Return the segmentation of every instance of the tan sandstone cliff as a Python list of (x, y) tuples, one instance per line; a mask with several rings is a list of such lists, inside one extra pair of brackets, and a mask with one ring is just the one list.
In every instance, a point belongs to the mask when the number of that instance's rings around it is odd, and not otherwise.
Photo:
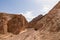
[[(53, 9), (49, 11), (50, 12), (44, 16), (41, 19), (40, 18), (38, 22), (37, 21), (33, 28), (29, 28), (23, 32), (18, 34), (18, 35), (12, 35), (8, 37), (4, 37), (2, 38), (0, 37), (0, 40), (60, 40), (60, 2), (58, 2), (58, 4), (56, 4), (56, 6)], [(14, 25), (13, 22), (15, 22), (16, 21), (16, 19), (19, 19), (20, 20), (19, 17), (18, 18), (15, 18), (15, 16), (13, 16), (13, 19), (11, 19), (10, 21), (8, 21), (8, 25), (11, 28), (11, 26), (14, 27), (16, 23)], [(34, 28), (36, 28), (36, 27), (39, 28), (37, 31), (34, 30)], [(13, 34), (15, 34), (14, 32), (16, 31), (17, 32), (16, 30), (15, 31), (13, 31)], [(11, 21), (12, 20), (14, 19), (14, 21)], [(19, 25), (19, 23), (17, 25)], [(9, 25), (10, 23), (11, 25)], [(10, 35), (9, 33), (8, 35)], [(4, 28), (2, 29), (3, 30)], [(12, 32), (12, 31), (9, 31)], [(13, 24), (13, 26), (12, 25)], [(12, 16), (11, 17), (12, 17)], [(4, 23), (4, 22), (3, 23)], [(11, 23), (12, 23), (12, 24)], [(17, 28), (18, 29), (18, 28)], [(1, 29), (0, 29), (1, 30)], [(1, 31), (0, 32), (1, 32)], [(3, 31), (2, 31), (3, 32)]]
[(43, 31), (47, 30), (52, 32), (56, 32), (60, 31), (60, 2), (51, 10), (50, 10), (48, 14), (46, 14), (40, 21), (39, 20), (35, 26), (36, 27), (40, 27), (40, 30), (45, 30)]
[(17, 34), (21, 31), (25, 29), (26, 26), (27, 28), (28, 23), (24, 16), (20, 14), (21, 15), (13, 14), (1, 13), (0, 14), (0, 33), (5, 33), (9, 32), (15, 34)]

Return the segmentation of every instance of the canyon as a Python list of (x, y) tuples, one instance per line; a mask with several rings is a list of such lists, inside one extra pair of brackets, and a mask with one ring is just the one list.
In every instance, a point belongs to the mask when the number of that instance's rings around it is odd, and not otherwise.
[(33, 19), (31, 20), (33, 21), (28, 22), (25, 17), (21, 14), (19, 15), (15, 14), (1, 13), (0, 14), (0, 40), (60, 40), (60, 0), (46, 15), (40, 15)]

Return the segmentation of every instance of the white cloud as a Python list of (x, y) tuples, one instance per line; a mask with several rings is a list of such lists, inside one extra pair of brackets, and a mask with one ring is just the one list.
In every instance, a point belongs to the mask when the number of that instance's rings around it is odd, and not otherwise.
[(45, 12), (49, 10), (50, 8), (50, 6), (48, 5), (43, 5), (43, 8)]
[[(43, 9), (38, 9), (42, 11), (41, 14), (42, 14), (45, 15), (48, 11), (49, 13), (49, 9), (50, 11), (56, 4), (56, 2), (57, 4), (59, 0), (35, 0), (33, 1), (37, 4), (40, 4), (41, 2), (42, 8)], [(37, 14), (38, 13), (35, 14), (32, 14), (36, 12), (34, 10), (34, 12), (32, 11), (27, 11), (24, 13), (17, 13), (19, 14), (23, 14), (29, 22), (30, 21), (35, 17), (37, 16), (35, 15), (38, 14), (36, 15), (40, 15), (40, 13), (39, 13)]]
[(60, 0), (49, 0), (51, 1), (47, 0), (43, 0), (41, 1), (45, 3), (42, 3), (42, 10), (41, 10), (43, 14), (44, 15), (50, 11), (58, 2)]
[(49, 12), (49, 10), (53, 7), (49, 5), (44, 5), (41, 7), (43, 7), (41, 11), (42, 11), (43, 15), (44, 15)]
[(25, 16), (28, 21), (30, 21), (35, 17), (33, 13), (33, 11), (27, 11), (24, 13), (18, 13), (16, 14), (21, 14)]
[(45, 3), (51, 2), (49, 3), (53, 2), (53, 3), (58, 1), (60, 0), (34, 0), (36, 4), (37, 3), (44, 2), (42, 3), (47, 2)]

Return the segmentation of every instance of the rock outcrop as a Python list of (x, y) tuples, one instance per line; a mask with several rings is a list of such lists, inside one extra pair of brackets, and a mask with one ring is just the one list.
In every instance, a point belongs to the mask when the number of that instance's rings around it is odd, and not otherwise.
[(35, 27), (40, 27), (41, 32), (43, 30), (44, 31), (55, 32), (59, 32), (60, 30), (60, 1), (51, 11), (50, 10), (48, 14), (47, 14), (40, 20), (35, 24)]
[(2, 34), (7, 32), (7, 28), (6, 30), (7, 26), (7, 22), (9, 18), (7, 14), (3, 13), (5, 14), (1, 13), (0, 14), (0, 33), (2, 33)]
[(17, 34), (21, 31), (25, 29), (25, 27), (29, 26), (28, 25), (28, 23), (24, 16), (20, 14), (20, 15), (13, 14), (1, 13), (0, 14), (0, 31), (1, 35), (3, 33), (11, 32), (9, 33)]
[[(19, 33), (22, 30), (26, 27), (27, 27), (26, 24), (28, 24), (25, 18), (24, 18), (24, 16), (21, 15), (11, 15), (11, 14), (8, 15), (8, 14), (4, 14), (4, 15), (3, 14), (0, 14), (0, 24), (2, 24), (0, 25), (0, 33), (4, 33), (4, 32), (10, 32), (10, 33), (13, 33), (13, 34), (6, 34), (6, 38), (4, 34), (2, 38), (0, 34), (0, 40), (60, 40), (60, 2), (51, 11), (49, 11), (49, 13), (47, 14), (46, 15), (40, 18), (40, 17), (38, 17), (38, 21), (35, 20), (33, 23), (36, 21), (36, 24), (32, 26), (33, 28), (27, 28), (26, 30), (24, 30), (24, 32)], [(37, 27), (39, 29), (37, 31), (33, 29)], [(14, 34), (18, 34), (18, 35), (14, 35)], [(23, 21), (23, 20), (25, 20)], [(6, 24), (8, 24), (6, 25)], [(5, 27), (7, 27), (5, 28)], [(4, 31), (4, 30), (6, 30)], [(3, 15), (3, 16), (2, 16)], [(31, 24), (30, 24), (31, 25)], [(25, 26), (24, 25), (25, 25)], [(6, 29), (7, 29), (7, 30)], [(19, 33), (19, 34), (18, 33)]]
[(4, 21), (2, 17), (2, 14), (0, 14), (0, 33), (3, 33), (4, 32), (3, 25)]
[(39, 27), (35, 27), (35, 25), (41, 18), (42, 20), (43, 15), (39, 15), (39, 16), (33, 19), (31, 19), (33, 20), (29, 22), (29, 26), (27, 27), (32, 28), (33, 28), (37, 30), (38, 28), (39, 30)]
[(14, 17), (10, 20), (9, 20), (7, 24), (8, 26), (8, 32), (10, 32), (14, 34), (17, 34), (23, 30), (27, 27), (28, 23), (23, 15), (14, 15)]

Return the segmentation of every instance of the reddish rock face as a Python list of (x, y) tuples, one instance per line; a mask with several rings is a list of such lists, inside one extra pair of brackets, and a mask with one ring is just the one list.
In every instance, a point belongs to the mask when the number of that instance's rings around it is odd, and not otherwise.
[(24, 16), (22, 15), (11, 14), (1, 13), (0, 14), (0, 33), (2, 33), (0, 34), (9, 32), (15, 34), (19, 34), (20, 32), (21, 31), (25, 29), (28, 25), (28, 23)]
[(40, 30), (53, 32), (57, 32), (60, 31), (60, 1), (53, 9), (40, 20), (35, 24), (35, 27), (40, 27)]

